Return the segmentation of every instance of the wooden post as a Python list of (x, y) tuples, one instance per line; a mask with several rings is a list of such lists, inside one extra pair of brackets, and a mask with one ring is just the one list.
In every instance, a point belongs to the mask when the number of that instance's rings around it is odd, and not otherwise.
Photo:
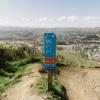
[(48, 91), (51, 91), (52, 89), (52, 70), (48, 70)]

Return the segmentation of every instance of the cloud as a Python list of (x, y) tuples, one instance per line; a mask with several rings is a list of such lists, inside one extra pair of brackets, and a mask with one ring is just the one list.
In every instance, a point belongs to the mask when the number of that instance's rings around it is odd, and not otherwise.
[(46, 17), (42, 17), (38, 20), (41, 21), (47, 21), (49, 19)]
[(80, 17), (76, 16), (62, 16), (58, 18), (58, 21), (66, 21), (64, 20), (69, 21), (75, 21), (80, 19)]
[(94, 16), (88, 16), (83, 18), (85, 19), (83, 20), (100, 20), (100, 17)]
[(100, 17), (94, 16), (88, 16), (86, 17), (85, 18), (84, 16), (83, 21), (92, 27), (95, 26), (100, 26)]
[(71, 21), (75, 21), (80, 19), (80, 17), (76, 16), (68, 16), (67, 18), (68, 22), (70, 20)]
[(63, 27), (63, 24), (66, 28), (66, 26), (71, 27), (96, 27), (100, 26), (100, 17), (96, 16), (87, 16), (83, 17), (77, 16), (62, 16), (58, 18), (59, 23), (61, 23)]
[(62, 16), (58, 18), (58, 21), (63, 21), (67, 19), (67, 17), (66, 16)]
[(59, 17), (42, 17), (34, 18), (30, 17), (14, 18), (4, 18), (0, 17), (0, 26), (4, 25), (7, 26), (5, 25), (10, 26), (20, 26), (25, 27), (23, 26), (28, 27), (100, 27), (100, 17), (98, 16), (87, 16), (83, 17), (77, 16), (63, 16)]
[(28, 22), (32, 20), (29, 18), (24, 17), (23, 16), (22, 21), (25, 21)]
[(54, 20), (51, 18), (46, 17), (42, 17), (40, 18), (39, 19), (40, 22), (52, 21)]
[(100, 22), (100, 17), (92, 16), (86, 16), (88, 17), (84, 17), (83, 20), (88, 22), (91, 23), (96, 23)]

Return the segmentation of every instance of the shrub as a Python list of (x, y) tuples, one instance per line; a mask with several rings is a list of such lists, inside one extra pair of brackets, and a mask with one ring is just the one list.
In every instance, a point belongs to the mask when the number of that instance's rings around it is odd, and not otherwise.
[(58, 55), (57, 59), (58, 57), (57, 62), (60, 63), (67, 65), (65, 66), (72, 67), (82, 67), (80, 68), (89, 67), (94, 67), (98, 65), (98, 63), (97, 63), (93, 61), (92, 61), (82, 54), (82, 52), (77, 52), (71, 51), (65, 50), (67, 51), (63, 51), (58, 53)]
[(52, 83), (53, 81), (52, 86), (52, 91), (48, 91), (48, 81), (47, 77), (45, 77), (41, 79), (37, 84), (38, 92), (42, 95), (46, 95), (48, 99), (49, 100), (67, 100), (68, 98), (66, 96), (66, 90), (64, 88), (57, 79), (56, 77), (53, 77), (53, 79)]

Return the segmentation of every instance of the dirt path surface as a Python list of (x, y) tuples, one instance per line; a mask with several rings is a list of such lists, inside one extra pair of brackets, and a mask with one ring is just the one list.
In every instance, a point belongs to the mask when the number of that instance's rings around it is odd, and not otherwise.
[(65, 69), (67, 68), (63, 69), (62, 70), (59, 76), (58, 77), (58, 78), (63, 85), (64, 85), (67, 90), (67, 95), (68, 93), (69, 100), (100, 100), (100, 69)]
[(32, 64), (31, 66), (33, 67), (32, 74), (25, 76), (22, 78), (22, 81), (16, 84), (10, 88), (5, 92), (6, 96), (1, 100), (43, 100), (43, 98), (42, 98), (37, 94), (36, 90), (36, 86), (35, 86), (37, 81), (38, 81), (41, 76), (38, 72), (38, 71), (41, 66), (40, 64)]
[[(100, 69), (71, 69), (64, 68), (60, 70), (62, 71), (61, 72), (59, 76), (58, 77), (58, 78), (62, 84), (63, 85), (64, 85), (67, 91), (67, 94), (69, 98), (69, 100), (100, 100)], [(26, 76), (23, 77), (21, 82), (18, 83), (11, 87), (4, 93), (5, 97), (1, 100), (46, 100), (40, 96), (39, 95), (37, 92), (36, 88), (36, 84), (39, 79), (41, 78), (41, 74), (37, 71), (40, 69), (41, 65), (39, 64), (32, 64), (31, 66), (33, 67), (32, 74), (30, 74)]]

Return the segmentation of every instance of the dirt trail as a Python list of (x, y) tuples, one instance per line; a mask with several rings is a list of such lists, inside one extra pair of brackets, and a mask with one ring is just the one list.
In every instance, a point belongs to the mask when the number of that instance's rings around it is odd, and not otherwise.
[[(58, 78), (62, 84), (63, 85), (64, 85), (67, 90), (67, 94), (69, 98), (69, 100), (100, 100), (100, 70), (98, 69), (71, 69), (63, 68), (61, 71), (60, 76), (59, 74)], [(1, 100), (36, 100), (34, 99), (39, 100), (43, 100), (45, 99), (38, 95), (37, 93), (36, 86), (36, 82), (41, 78), (41, 74), (39, 73), (38, 72), (39, 68), (40, 70), (41, 65), (39, 64), (32, 64), (31, 66), (33, 67), (32, 74), (25, 76), (22, 78), (22, 81), (9, 88), (4, 94), (7, 95)]]
[(38, 69), (42, 66), (39, 64), (33, 64), (31, 65), (33, 68), (32, 74), (28, 75), (29, 76), (24, 76), (22, 79), (22, 81), (16, 84), (7, 90), (5, 93), (7, 96), (6, 96), (1, 100), (36, 100), (34, 99), (39, 100), (43, 100), (43, 98), (42, 98), (37, 94), (35, 84), (36, 86), (37, 79), (38, 81), (41, 76), (38, 72)]
[(65, 69), (67, 68), (63, 69), (58, 77), (60, 81), (65, 87), (67, 89), (67, 93), (69, 98), (69, 100), (100, 100), (100, 70), (98, 69)]

